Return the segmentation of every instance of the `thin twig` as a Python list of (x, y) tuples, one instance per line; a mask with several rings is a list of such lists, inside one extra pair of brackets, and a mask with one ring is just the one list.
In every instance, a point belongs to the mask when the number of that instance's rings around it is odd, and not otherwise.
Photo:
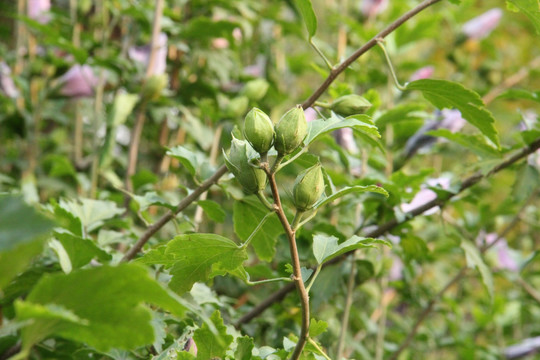
[[(452, 198), (478, 183), (483, 179), (488, 177), (512, 165), (540, 148), (540, 139), (537, 139), (529, 145), (522, 148), (512, 156), (495, 166), (486, 174), (477, 173), (465, 179), (458, 190), (448, 198), (444, 199), (435, 199), (419, 206), (405, 214), (404, 220), (393, 219), (379, 226), (365, 235), (367, 237), (377, 237), (382, 235), (396, 227), (405, 223), (422, 214), (426, 211), (435, 207), (443, 205)], [(250, 321), (264, 312), (269, 307), (276, 302), (282, 301), (288, 293), (294, 289), (292, 285), (287, 285), (271, 295), (239, 319), (235, 326), (238, 327)], [(335, 258), (324, 264), (324, 267), (338, 263), (344, 260), (351, 253), (347, 253)]]
[[(143, 100), (139, 107), (129, 149), (129, 155), (125, 181), (125, 187), (128, 192), (133, 192), (132, 176), (134, 175), (136, 171), (139, 148), (140, 141), (146, 117), (145, 115), (147, 102)], [(157, 52), (159, 45), (159, 36), (161, 29), (161, 21), (164, 4), (164, 0), (156, 0), (156, 5), (154, 14), (151, 44), (151, 50), (147, 65), (144, 82), (151, 76), (156, 60)], [(126, 194), (125, 203), (126, 209), (129, 204), (130, 198), (128, 194)]]
[(347, 292), (344, 310), (343, 312), (340, 331), (338, 343), (336, 353), (336, 359), (341, 359), (343, 354), (344, 345), (348, 327), (350, 311), (352, 305), (354, 290), (356, 271), (356, 267), (355, 256), (353, 255), (350, 262), (351, 266), (347, 287)]

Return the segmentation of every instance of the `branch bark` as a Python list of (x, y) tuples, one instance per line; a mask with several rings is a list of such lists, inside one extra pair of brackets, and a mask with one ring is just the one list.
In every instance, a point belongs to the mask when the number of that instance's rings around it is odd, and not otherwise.
[[(404, 220), (400, 221), (393, 219), (379, 226), (363, 236), (367, 237), (377, 237), (382, 235), (394, 228), (409, 221), (422, 214), (426, 211), (437, 206), (440, 206), (446, 203), (451, 199), (479, 182), (483, 179), (489, 177), (510, 166), (534, 152), (540, 149), (540, 139), (537, 139), (529, 145), (522, 148), (516, 153), (492, 168), (487, 174), (477, 173), (463, 180), (459, 190), (446, 199), (435, 199), (421, 205), (407, 213)], [(270, 296), (264, 301), (240, 318), (236, 324), (237, 328), (257, 317), (275, 302), (283, 300), (288, 292), (292, 291), (295, 288), (289, 284)], [(324, 264), (324, 267), (339, 263), (348, 257), (352, 252), (335, 258)]]

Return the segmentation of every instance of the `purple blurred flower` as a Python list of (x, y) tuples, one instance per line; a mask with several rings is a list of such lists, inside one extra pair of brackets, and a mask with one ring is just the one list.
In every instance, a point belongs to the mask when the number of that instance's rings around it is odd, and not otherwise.
[(28, 17), (41, 23), (41, 24), (45, 24), (50, 21), (50, 17), (47, 13), (51, 10), (51, 4), (50, 0), (27, 0)]
[(452, 132), (456, 132), (462, 129), (466, 122), (463, 118), (459, 110), (453, 109), (444, 109), (441, 111), (437, 110), (435, 114), (439, 121), (435, 119), (427, 122), (412, 136), (408, 140), (405, 146), (404, 153), (405, 157), (408, 158), (414, 155), (419, 150), (436, 142), (436, 138), (425, 134), (429, 131), (439, 129), (441, 128), (450, 130)]
[(11, 76), (11, 70), (8, 65), (4, 62), (0, 62), (0, 93), (1, 93), (10, 98), (14, 98), (18, 97), (19, 93), (17, 89)]
[[(400, 205), (402, 212), (408, 212), (426, 203), (436, 199), (437, 197), (436, 193), (432, 190), (426, 187), (420, 190), (409, 203), (405, 203)], [(444, 189), (448, 189), (450, 186), (450, 179), (441, 177), (436, 179), (430, 179), (427, 181), (427, 185), (433, 187), (438, 186)], [(425, 211), (423, 214), (428, 215), (434, 214), (438, 211), (438, 207), (435, 207)]]
[(410, 82), (418, 80), (431, 78), (434, 72), (434, 67), (432, 66), (426, 66), (419, 69), (414, 73), (410, 76), (409, 81)]
[[(151, 76), (165, 74), (166, 66), (168, 50), (167, 44), (168, 38), (165, 33), (160, 33), (158, 39), (156, 46), (157, 46), (155, 60), (149, 74)], [(145, 67), (149, 65), (148, 64), (151, 52), (151, 45), (143, 45), (145, 46), (131, 47), (129, 48), (128, 53), (129, 58), (135, 61), (142, 63)]]
[(63, 75), (58, 79), (62, 86), (60, 93), (65, 96), (70, 97), (86, 97), (94, 95), (94, 89), (98, 83), (98, 78), (95, 76), (91, 67), (87, 65), (80, 66), (82, 65), (77, 64), (72, 67)]
[(362, 13), (365, 17), (372, 17), (384, 11), (388, 6), (389, 1), (387, 0), (363, 0), (361, 4), (360, 9)]
[(193, 355), (197, 355), (198, 350), (195, 342), (192, 337), (186, 343), (184, 346), (184, 351), (188, 352)]
[(503, 13), (500, 8), (494, 8), (472, 19), (464, 24), (462, 30), (464, 34), (468, 37), (472, 39), (482, 39), (486, 37), (497, 27), (499, 23)]
[(343, 148), (352, 154), (358, 154), (359, 150), (354, 138), (353, 131), (351, 128), (343, 128), (335, 131), (334, 133), (334, 137), (337, 143)]

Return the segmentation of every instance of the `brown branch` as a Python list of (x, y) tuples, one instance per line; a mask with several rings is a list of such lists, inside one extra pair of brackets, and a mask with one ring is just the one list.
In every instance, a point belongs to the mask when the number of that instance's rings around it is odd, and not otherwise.
[[(377, 237), (382, 235), (394, 228), (405, 223), (422, 214), (426, 211), (437, 206), (441, 206), (460, 193), (476, 184), (481, 180), (490, 176), (510, 166), (534, 152), (540, 149), (540, 139), (537, 139), (529, 145), (524, 147), (518, 152), (494, 167), (486, 174), (477, 173), (465, 179), (462, 183), (458, 191), (445, 199), (438, 198), (423, 204), (405, 214), (405, 220), (401, 221), (393, 219), (379, 226), (375, 229), (364, 236), (369, 237)], [(292, 291), (293, 288), (289, 284), (270, 296), (267, 300), (271, 299), (274, 301), (264, 301), (242, 317), (238, 321), (236, 325), (237, 327), (252, 320), (263, 312), (275, 302), (280, 301), (285, 297), (288, 292)], [(323, 267), (329, 266), (343, 261), (351, 253), (346, 253), (325, 263)]]
[(262, 168), (266, 171), (274, 201), (274, 209), (286, 233), (289, 243), (291, 257), (293, 269), (293, 282), (295, 285), (300, 298), (302, 313), (302, 318), (301, 331), (299, 338), (292, 355), (291, 356), (291, 360), (298, 360), (308, 339), (310, 317), (309, 300), (309, 296), (304, 284), (301, 272), (301, 267), (296, 243), (295, 234), (296, 230), (292, 228), (284, 212), (275, 178), (275, 172), (273, 172), (269, 169), (268, 162), (262, 164)]
[(310, 107), (328, 88), (337, 77), (355, 61), (361, 56), (377, 44), (378, 40), (383, 39), (404, 23), (426, 8), (442, 0), (426, 0), (417, 6), (404, 14), (372, 38), (339, 65), (333, 69), (323, 83), (301, 106), (305, 109)]
[(222, 165), (211, 177), (206, 180), (197, 188), (178, 204), (174, 211), (169, 211), (153, 224), (149, 226), (133, 247), (124, 255), (122, 261), (128, 261), (134, 258), (150, 238), (168, 222), (174, 218), (178, 213), (182, 211), (200, 196), (204, 192), (210, 188), (214, 184), (227, 172), (226, 166)]

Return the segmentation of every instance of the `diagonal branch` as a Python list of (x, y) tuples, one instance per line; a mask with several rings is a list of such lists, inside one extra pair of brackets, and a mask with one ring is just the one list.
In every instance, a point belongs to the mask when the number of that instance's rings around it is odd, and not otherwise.
[[(393, 219), (379, 226), (369, 233), (365, 234), (366, 237), (377, 237), (382, 235), (396, 227), (411, 220), (432, 208), (443, 205), (451, 199), (479, 182), (483, 179), (487, 178), (512, 165), (536, 151), (540, 148), (540, 137), (529, 145), (522, 148), (512, 156), (502, 161), (485, 174), (477, 173), (463, 180), (458, 191), (445, 199), (435, 199), (421, 205), (407, 213), (404, 220), (400, 221)], [(256, 306), (237, 321), (236, 328), (258, 316), (274, 303), (283, 300), (287, 294), (295, 288), (289, 284), (272, 294), (267, 299)], [(327, 262), (323, 267), (339, 263), (348, 257), (351, 253), (346, 253)]]
[[(366, 52), (377, 44), (377, 39), (382, 39), (391, 33), (408, 20), (423, 10), (442, 0), (426, 0), (393, 22), (356, 51), (342, 63), (329, 73), (327, 78), (321, 85), (307, 100), (302, 103), (302, 108), (305, 109), (311, 106), (328, 88), (338, 76), (343, 72), (355, 61)], [(174, 215), (181, 211), (197, 198), (222, 176), (227, 172), (225, 165), (222, 165), (211, 178), (214, 178), (214, 182), (210, 185), (203, 183), (192, 194), (198, 193), (195, 197), (191, 197), (190, 202), (174, 213), (167, 213), (150, 226), (139, 239), (136, 244), (126, 255), (123, 260), (127, 261), (135, 257), (136, 254), (153, 235), (170, 220), (174, 218)], [(290, 284), (291, 290), (294, 289), (294, 285)], [(179, 204), (177, 209), (181, 206)]]

